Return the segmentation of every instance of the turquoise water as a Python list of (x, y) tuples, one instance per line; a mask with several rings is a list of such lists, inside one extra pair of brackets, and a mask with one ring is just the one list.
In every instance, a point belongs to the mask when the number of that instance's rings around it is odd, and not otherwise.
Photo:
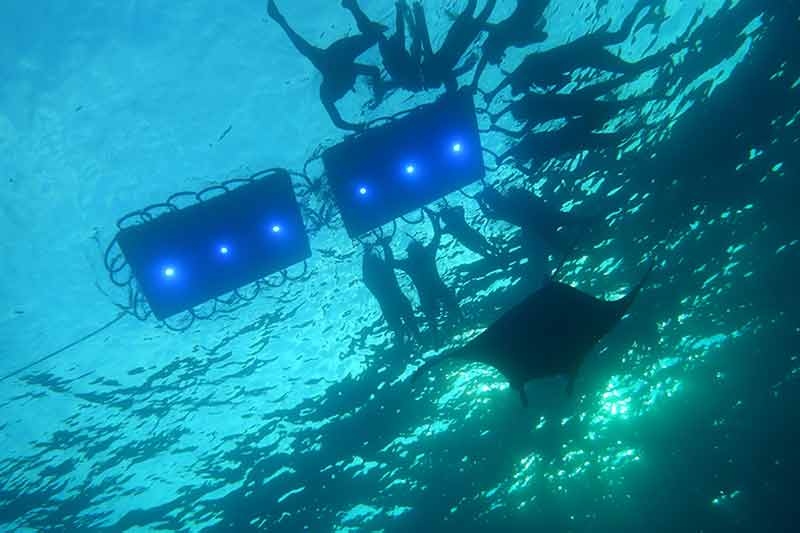
[[(487, 176), (498, 187), (523, 183), (566, 211), (602, 213), (604, 222), (565, 270), (563, 279), (596, 296), (618, 297), (638, 280), (653, 249), (660, 265), (629, 315), (583, 367), (573, 397), (566, 396), (562, 379), (541, 380), (528, 385), (528, 410), (494, 369), (476, 364), (443, 366), (419, 386), (407, 381), (419, 359), (465, 341), (526, 290), (523, 267), (488, 268), (448, 236), (438, 254), (440, 269), (468, 317), (466, 328), (442, 344), (413, 353), (395, 347), (376, 303), (360, 281), (361, 253), (338, 225), (313, 233), (309, 279), (266, 292), (253, 303), (176, 333), (155, 322), (127, 318), (70, 350), (0, 383), (0, 524), (8, 531), (531, 531), (791, 531), (797, 473), (798, 317), (797, 153), (800, 77), (793, 39), (799, 23), (796, 2), (763, 7), (754, 1), (666, 1), (656, 3), (663, 22), (646, 26), (613, 51), (632, 61), (682, 41), (686, 49), (621, 89), (616, 96), (652, 95), (655, 99), (613, 119), (607, 129), (639, 128), (617, 152), (573, 154), (542, 163), (532, 179), (505, 165)], [(107, 280), (101, 254), (121, 215), (170, 196), (274, 166), (300, 170), (316, 149), (342, 140), (318, 100), (319, 76), (266, 16), (263, 2), (48, 2), (39, 0), (0, 7), (0, 153), (2, 157), (0, 300), (0, 374), (6, 375), (113, 319), (121, 296)], [(558, 46), (611, 21), (617, 25), (635, 2), (553, 0), (545, 13), (548, 41), (508, 55), (504, 68), (510, 69), (529, 52)], [(305, 0), (279, 6), (294, 27), (311, 41), (327, 44), (356, 29), (337, 1)], [(370, 89), (361, 82), (338, 106), (344, 116), (365, 120), (407, 109), (437, 96), (394, 93), (376, 110), (364, 105)], [(514, 227), (484, 220), (476, 204), (455, 193), (449, 200), (466, 205), (469, 220), (497, 242), (515, 243)], [(434, 41), (440, 39), (463, 2), (425, 1)], [(372, 17), (391, 24), (393, 1), (361, 2)], [(501, 134), (486, 134), (483, 143), (499, 153), (508, 141)], [(483, 81), (490, 89), (504, 74), (492, 68)], [(597, 74), (586, 68), (575, 81)], [(373, 49), (361, 59), (378, 62)], [(413, 296), (408, 278), (400, 285)]]

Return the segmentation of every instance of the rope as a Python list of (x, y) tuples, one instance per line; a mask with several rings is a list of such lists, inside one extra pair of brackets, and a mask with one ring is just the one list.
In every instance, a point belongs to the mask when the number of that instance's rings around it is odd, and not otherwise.
[(0, 378), (0, 383), (44, 362), (55, 357), (69, 349), (93, 337), (117, 323), (129, 313), (126, 311), (121, 311), (117, 316), (105, 324), (93, 331), (59, 349), (44, 356), (31, 363), (12, 372)]

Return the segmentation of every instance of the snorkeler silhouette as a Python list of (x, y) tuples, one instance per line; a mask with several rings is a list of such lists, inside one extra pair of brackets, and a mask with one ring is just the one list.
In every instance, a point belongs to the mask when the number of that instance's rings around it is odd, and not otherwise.
[(526, 189), (515, 187), (503, 194), (491, 187), (487, 187), (478, 195), (477, 199), (484, 213), (488, 218), (505, 221), (521, 228), (521, 241), (523, 252), (528, 258), (531, 264), (540, 267), (547, 248), (563, 256), (571, 252), (576, 234), (574, 230), (586, 231), (598, 217), (565, 213)]
[(405, 0), (396, 0), (396, 25), (395, 32), (392, 36), (387, 38), (383, 33), (387, 30), (381, 25), (370, 21), (358, 5), (356, 0), (342, 0), (342, 6), (351, 12), (360, 31), (366, 35), (374, 35), (377, 40), (384, 67), (391, 78), (388, 88), (402, 88), (415, 92), (423, 90), (421, 65), (422, 57), (422, 44), (413, 24), (411, 29), (413, 38), (411, 52), (406, 49), (406, 37), (405, 22), (407, 17), (413, 22), (410, 18), (409, 11)]
[(354, 88), (356, 78), (360, 75), (369, 77), (372, 82), (377, 103), (382, 98), (379, 92), (380, 80), (380, 69), (375, 66), (361, 64), (355, 61), (358, 57), (378, 42), (375, 32), (342, 38), (324, 49), (313, 46), (296, 33), (288, 24), (286, 20), (278, 10), (273, 0), (268, 0), (268, 15), (280, 25), (298, 51), (307, 58), (322, 75), (323, 79), (320, 88), (320, 99), (335, 125), (341, 129), (359, 131), (363, 126), (345, 121), (334, 104)]
[(445, 224), (442, 232), (450, 234), (458, 241), (468, 249), (486, 258), (496, 258), (502, 254), (477, 230), (470, 226), (465, 219), (465, 212), (463, 206), (446, 207), (437, 213)]
[(513, 137), (517, 137), (522, 139), (510, 148), (497, 159), (502, 162), (509, 158), (513, 158), (518, 164), (527, 164), (533, 162), (537, 167), (552, 158), (581, 152), (585, 150), (600, 151), (610, 149), (615, 149), (637, 129), (633, 129), (604, 133), (597, 133), (593, 131), (596, 127), (591, 120), (584, 118), (568, 120), (565, 126), (557, 130), (538, 133), (530, 133), (526, 129), (516, 132), (497, 127), (492, 128)]
[(434, 237), (428, 245), (424, 245), (412, 238), (406, 249), (407, 259), (394, 259), (391, 255), (391, 251), (387, 250), (387, 258), (390, 264), (408, 274), (416, 288), (418, 293), (422, 309), (429, 322), (431, 329), (434, 333), (438, 333), (437, 319), (441, 309), (444, 309), (447, 320), (461, 321), (462, 315), (454, 295), (442, 280), (436, 262), (436, 257), (442, 234), (440, 223), (437, 215), (425, 209), (432, 222), (434, 230)]
[(406, 337), (406, 332), (410, 332), (415, 341), (420, 342), (420, 333), (411, 304), (400, 288), (397, 278), (391, 265), (392, 253), (387, 241), (381, 241), (384, 252), (384, 259), (380, 258), (373, 249), (365, 249), (362, 264), (363, 281), (378, 302), (384, 318), (390, 329), (394, 332), (396, 341), (400, 344), (404, 344)]
[(621, 76), (616, 79), (595, 84), (566, 94), (556, 93), (528, 93), (520, 99), (511, 103), (501, 111), (490, 114), (492, 121), (496, 121), (509, 111), (517, 121), (526, 123), (526, 128), (516, 132), (495, 126), (489, 128), (516, 138), (522, 138), (529, 127), (559, 118), (569, 118), (582, 117), (592, 129), (599, 129), (609, 120), (621, 111), (631, 106), (652, 100), (652, 98), (642, 96), (621, 100), (597, 100), (598, 97), (606, 96), (614, 89), (630, 81), (627, 76)]
[[(639, 74), (665, 63), (670, 56), (682, 47), (677, 44), (671, 45), (664, 50), (634, 63), (628, 62), (608, 51), (605, 47), (623, 42), (633, 31), (636, 20), (643, 9), (639, 9), (640, 1), (623, 22), (621, 29), (615, 32), (606, 32), (610, 22), (601, 30), (581, 37), (567, 44), (542, 52), (528, 55), (514, 71), (507, 74), (501, 83), (486, 95), (486, 101), (491, 102), (496, 95), (507, 86), (511, 86), (514, 96), (527, 92), (532, 85), (547, 87), (553, 86), (560, 87), (566, 85), (570, 79), (569, 73), (577, 68), (592, 67), (610, 72), (625, 74)], [(652, 11), (641, 20), (639, 27), (655, 16)]]
[(473, 89), (477, 87), (481, 75), (487, 64), (498, 66), (502, 61), (508, 48), (513, 47), (521, 48), (547, 39), (547, 34), (542, 29), (544, 24), (543, 13), (549, 3), (549, 0), (517, 0), (517, 6), (509, 17), (498, 23), (486, 23), (489, 34), (482, 47), (482, 56), (475, 73), (472, 85)]
[(453, 91), (457, 89), (457, 77), (466, 72), (473, 66), (469, 63), (459, 68), (456, 68), (460, 60), (485, 27), (486, 22), (496, 5), (496, 0), (488, 0), (482, 11), (475, 18), (473, 15), (477, 7), (477, 0), (469, 0), (466, 9), (456, 18), (439, 50), (434, 53), (432, 47), (422, 2), (416, 1), (413, 8), (416, 24), (422, 43), (423, 56), (422, 71), (426, 88), (438, 88), (444, 84), (448, 91)]

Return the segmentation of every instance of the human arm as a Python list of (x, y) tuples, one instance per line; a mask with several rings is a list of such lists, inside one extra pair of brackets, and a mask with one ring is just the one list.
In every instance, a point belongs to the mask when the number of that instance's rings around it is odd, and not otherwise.
[(430, 219), (433, 227), (434, 233), (433, 238), (431, 242), (428, 247), (434, 251), (434, 253), (438, 249), (443, 231), (442, 230), (440, 220), (440, 216), (428, 208), (424, 208), (424, 210)]

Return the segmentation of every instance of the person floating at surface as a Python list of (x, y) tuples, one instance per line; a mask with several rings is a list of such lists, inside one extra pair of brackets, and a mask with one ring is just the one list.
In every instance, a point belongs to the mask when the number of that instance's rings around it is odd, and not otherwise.
[(475, 73), (472, 85), (473, 89), (477, 88), (480, 77), (487, 64), (498, 66), (502, 61), (508, 48), (513, 47), (522, 48), (535, 43), (545, 41), (548, 36), (542, 29), (544, 24), (543, 14), (550, 0), (517, 0), (517, 6), (509, 17), (498, 23), (486, 23), (489, 34), (482, 47), (482, 56)]
[(357, 58), (378, 42), (375, 32), (342, 38), (324, 49), (313, 46), (297, 34), (288, 24), (286, 20), (278, 10), (273, 0), (268, 0), (268, 15), (280, 25), (298, 51), (307, 58), (322, 75), (323, 79), (320, 88), (320, 98), (334, 124), (341, 129), (357, 131), (364, 127), (344, 120), (334, 104), (354, 88), (356, 78), (360, 75), (369, 77), (376, 89), (376, 102), (381, 98), (377, 90), (380, 83), (380, 71), (378, 67), (356, 63)]
[[(566, 94), (556, 93), (528, 93), (520, 99), (512, 102), (499, 112), (490, 114), (490, 118), (495, 122), (509, 111), (517, 121), (525, 123), (525, 129), (555, 119), (581, 117), (590, 123), (592, 129), (598, 129), (619, 112), (633, 105), (653, 100), (645, 96), (631, 98), (624, 100), (596, 100), (602, 96), (606, 96), (613, 90), (630, 81), (625, 75), (615, 79), (595, 84)], [(494, 126), (489, 127), (514, 138), (520, 138), (525, 135), (525, 130), (515, 132)]]
[[(634, 63), (628, 62), (606, 50), (605, 47), (623, 42), (634, 31), (634, 24), (642, 10), (637, 5), (625, 19), (620, 30), (615, 32), (605, 32), (610, 22), (601, 30), (581, 37), (567, 44), (542, 52), (528, 55), (514, 71), (506, 75), (503, 81), (494, 89), (485, 95), (487, 102), (491, 102), (497, 94), (507, 86), (511, 86), (513, 95), (517, 96), (527, 92), (532, 85), (544, 87), (562, 87), (570, 81), (570, 73), (577, 68), (591, 67), (607, 71), (630, 75), (639, 74), (665, 63), (670, 56), (682, 47), (676, 43), (663, 51)], [(639, 27), (649, 20), (647, 16), (640, 22)]]
[(398, 259), (388, 256), (388, 260), (393, 266), (406, 272), (409, 276), (417, 289), (422, 309), (429, 322), (432, 331), (438, 335), (437, 319), (441, 309), (444, 309), (447, 320), (460, 321), (463, 317), (454, 294), (445, 284), (442, 280), (436, 262), (436, 256), (441, 239), (442, 232), (438, 216), (430, 211), (426, 210), (432, 222), (434, 230), (434, 235), (432, 240), (428, 245), (424, 245), (413, 239), (407, 247), (407, 259)]
[(498, 258), (501, 254), (479, 231), (468, 225), (465, 219), (465, 212), (463, 206), (456, 206), (443, 209), (437, 213), (445, 225), (442, 231), (451, 235), (458, 241), (468, 249), (488, 259)]
[(413, 37), (411, 52), (406, 49), (406, 39), (405, 20), (410, 13), (405, 0), (396, 0), (396, 27), (395, 32), (392, 36), (387, 38), (384, 34), (385, 29), (380, 25), (370, 21), (358, 5), (356, 0), (342, 0), (342, 6), (350, 11), (357, 23), (359, 29), (364, 35), (375, 34), (384, 66), (391, 79), (388, 89), (403, 88), (413, 92), (423, 91), (421, 64), (422, 58), (422, 43), (414, 27), (411, 28)]
[(498, 161), (503, 162), (510, 157), (520, 164), (527, 164), (532, 162), (537, 166), (552, 158), (580, 152), (587, 150), (599, 151), (609, 149), (615, 149), (630, 136), (631, 131), (620, 131), (608, 133), (596, 133), (594, 124), (590, 120), (584, 119), (570, 119), (565, 126), (557, 130), (538, 133), (529, 133), (526, 129), (516, 132), (495, 127), (495, 130), (503, 132), (512, 137), (521, 137), (520, 141), (505, 152), (499, 157)]
[(391, 264), (392, 253), (387, 241), (383, 241), (384, 259), (380, 258), (373, 249), (365, 249), (362, 264), (363, 280), (368, 289), (378, 301), (382, 314), (390, 329), (394, 332), (397, 344), (404, 344), (407, 331), (419, 344), (420, 340), (420, 333), (411, 304), (402, 291)]
[(477, 198), (485, 215), (489, 218), (505, 221), (521, 228), (521, 241), (523, 252), (528, 258), (530, 265), (543, 275), (545, 271), (543, 263), (546, 252), (551, 251), (563, 256), (571, 252), (575, 230), (586, 231), (597, 217), (565, 213), (526, 189), (515, 187), (508, 190), (505, 195), (490, 187), (486, 187)]
[[(505, 108), (495, 113), (488, 113), (493, 124), (488, 128), (516, 139), (521, 139), (536, 126), (555, 119), (580, 120), (584, 130), (601, 130), (607, 122), (623, 111), (637, 105), (652, 101), (654, 97), (647, 95), (637, 96), (620, 100), (600, 100), (596, 98), (609, 96), (611, 91), (630, 81), (626, 76), (621, 76), (616, 79), (595, 84), (566, 94), (558, 93), (529, 93), (518, 100), (512, 102)], [(510, 112), (515, 120), (524, 124), (522, 128), (516, 131), (497, 126), (496, 122), (504, 115)]]
[(437, 52), (433, 52), (422, 2), (417, 1), (414, 5), (414, 13), (416, 24), (422, 43), (423, 56), (422, 70), (426, 88), (437, 88), (444, 84), (449, 92), (457, 90), (457, 77), (469, 70), (473, 65), (469, 63), (460, 68), (456, 68), (463, 55), (477, 38), (483, 29), (496, 4), (496, 0), (487, 0), (483, 10), (475, 18), (473, 15), (477, 7), (477, 0), (469, 0), (467, 7), (456, 19), (448, 32), (444, 42)]

